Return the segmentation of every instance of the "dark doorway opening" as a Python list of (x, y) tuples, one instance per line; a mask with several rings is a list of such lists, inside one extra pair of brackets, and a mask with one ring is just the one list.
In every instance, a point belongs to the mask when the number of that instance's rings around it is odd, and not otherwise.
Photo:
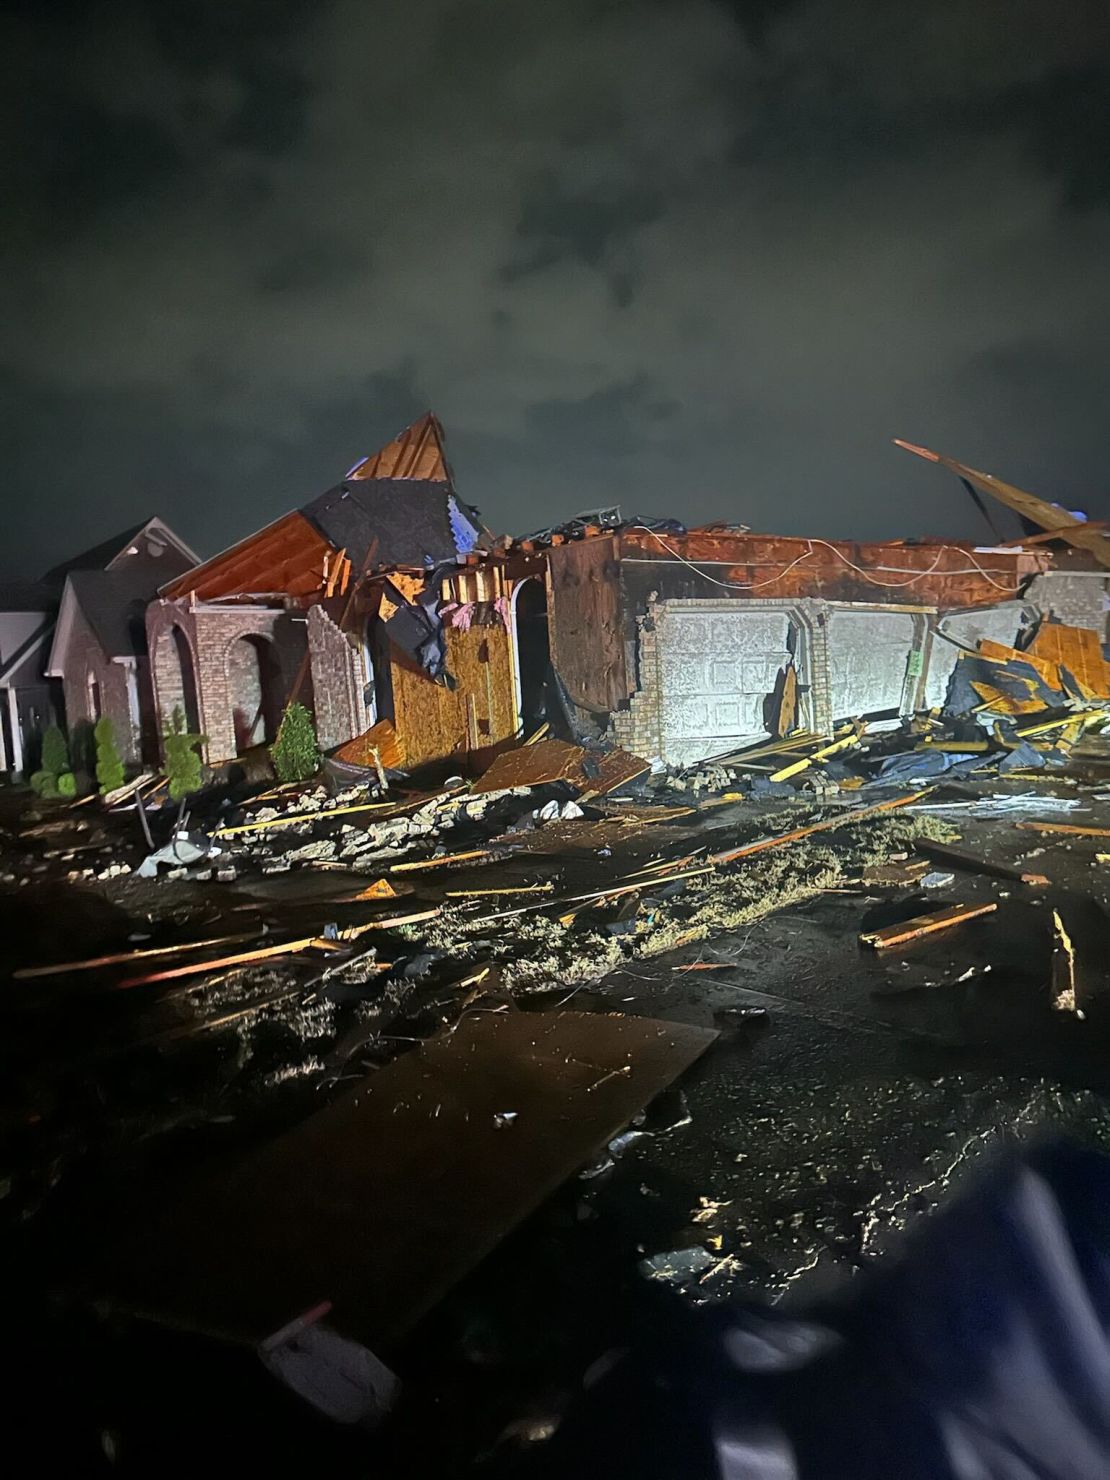
[(521, 728), (525, 737), (539, 727), (547, 717), (547, 700), (550, 664), (547, 595), (545, 585), (538, 578), (528, 578), (517, 587), (513, 597), (513, 611), (516, 665), (518, 685), (518, 714)]
[(280, 672), (272, 644), (260, 636), (248, 635), (234, 640), (228, 651), (227, 665), (229, 690), (237, 754), (276, 739), (281, 712)]

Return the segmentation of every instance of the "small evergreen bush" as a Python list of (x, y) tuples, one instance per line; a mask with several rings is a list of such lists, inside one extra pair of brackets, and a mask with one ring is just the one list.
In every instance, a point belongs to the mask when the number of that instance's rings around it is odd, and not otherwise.
[(56, 780), (57, 796), (65, 798), (72, 798), (76, 797), (77, 787), (76, 778), (73, 772), (67, 771), (60, 774)]
[(300, 782), (314, 776), (320, 767), (322, 760), (312, 716), (301, 702), (288, 705), (283, 715), (276, 740), (269, 750), (276, 777), (280, 783)]
[(166, 776), (169, 783), (169, 794), (172, 800), (178, 801), (200, 789), (203, 779), (202, 760), (196, 747), (204, 743), (206, 736), (188, 733), (184, 727), (184, 716), (179, 706), (174, 708), (170, 729), (163, 734)]
[(65, 736), (59, 726), (55, 724), (48, 727), (43, 735), (41, 765), (41, 770), (57, 777), (70, 769), (70, 760)]
[(115, 742), (114, 728), (111, 719), (105, 715), (97, 721), (94, 731), (96, 750), (96, 777), (102, 795), (122, 787), (124, 780), (124, 767)]

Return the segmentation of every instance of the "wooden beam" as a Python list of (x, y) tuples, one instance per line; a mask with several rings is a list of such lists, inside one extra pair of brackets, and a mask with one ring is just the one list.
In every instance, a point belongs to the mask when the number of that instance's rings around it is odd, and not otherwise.
[(1016, 823), (1018, 828), (1044, 834), (1059, 834), (1080, 837), (1110, 837), (1110, 828), (1076, 825), (1033, 820), (1027, 820)]
[(237, 943), (258, 938), (259, 930), (173, 945), (114, 953), (92, 958), (18, 969), (12, 973), (14, 979), (32, 979), (87, 970), (151, 958)]
[(907, 794), (864, 808), (840, 814), (777, 836), (763, 839), (709, 856), (708, 861), (715, 864), (726, 864), (765, 850), (784, 846), (816, 833), (851, 825), (855, 822), (899, 808), (926, 796), (932, 788), (926, 788), (921, 791)]
[(860, 942), (879, 950), (914, 942), (918, 939), (998, 910), (997, 902), (992, 902), (976, 906), (957, 904), (929, 915), (919, 916), (903, 922), (871, 932), (862, 932), (859, 937)]

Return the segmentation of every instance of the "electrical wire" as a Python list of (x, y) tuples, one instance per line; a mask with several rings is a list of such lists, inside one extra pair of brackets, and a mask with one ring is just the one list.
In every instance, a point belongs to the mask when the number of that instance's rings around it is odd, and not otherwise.
[[(870, 572), (854, 563), (830, 542), (819, 538), (807, 538), (807, 549), (776, 574), (763, 581), (751, 582), (734, 582), (722, 580), (710, 575), (671, 546), (654, 530), (644, 525), (633, 525), (632, 528), (650, 534), (667, 553), (709, 582), (722, 588), (754, 591), (780, 582), (790, 571), (816, 553), (815, 545), (824, 546), (867, 582), (883, 589), (904, 589), (917, 583), (936, 571), (946, 550), (961, 548), (944, 544), (940, 546), (932, 565), (903, 581), (878, 581)], [(965, 549), (962, 553), (971, 561), (971, 566), (963, 570), (948, 571), (943, 573), (950, 576), (979, 574), (997, 589), (1008, 594), (1015, 594), (1021, 585), (1004, 585), (996, 580)]]

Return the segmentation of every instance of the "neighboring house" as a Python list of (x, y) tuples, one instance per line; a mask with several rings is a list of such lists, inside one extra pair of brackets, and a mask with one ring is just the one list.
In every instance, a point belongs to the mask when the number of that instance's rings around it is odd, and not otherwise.
[[(377, 616), (382, 572), (393, 572), (409, 590), (422, 585), (429, 570), (442, 571), (444, 581), (488, 538), (475, 511), (458, 498), (444, 452), (442, 427), (430, 412), (379, 451), (353, 467), (340, 484), (167, 585), (146, 615), (157, 711), (164, 719), (180, 707), (189, 729), (205, 734), (207, 758), (213, 765), (274, 739), (283, 709), (293, 695), (314, 708), (321, 741), (328, 748), (361, 732), (374, 717), (387, 717), (416, 688), (450, 707), (453, 727), (480, 729), (444, 684), (437, 683), (390, 638)], [(422, 723), (433, 725), (434, 716), (426, 711)]]
[(51, 574), (64, 579), (46, 674), (61, 682), (71, 743), (105, 715), (112, 719), (117, 746), (124, 763), (137, 764), (158, 759), (159, 744), (146, 645), (145, 610), (160, 587), (197, 563), (197, 556), (162, 520), (153, 518)]
[(13, 583), (0, 583), (0, 772), (29, 773), (38, 767), (43, 731), (52, 723), (62, 721), (62, 699), (58, 685), (50, 683), (44, 674), (58, 601), (51, 587), (39, 582)]

